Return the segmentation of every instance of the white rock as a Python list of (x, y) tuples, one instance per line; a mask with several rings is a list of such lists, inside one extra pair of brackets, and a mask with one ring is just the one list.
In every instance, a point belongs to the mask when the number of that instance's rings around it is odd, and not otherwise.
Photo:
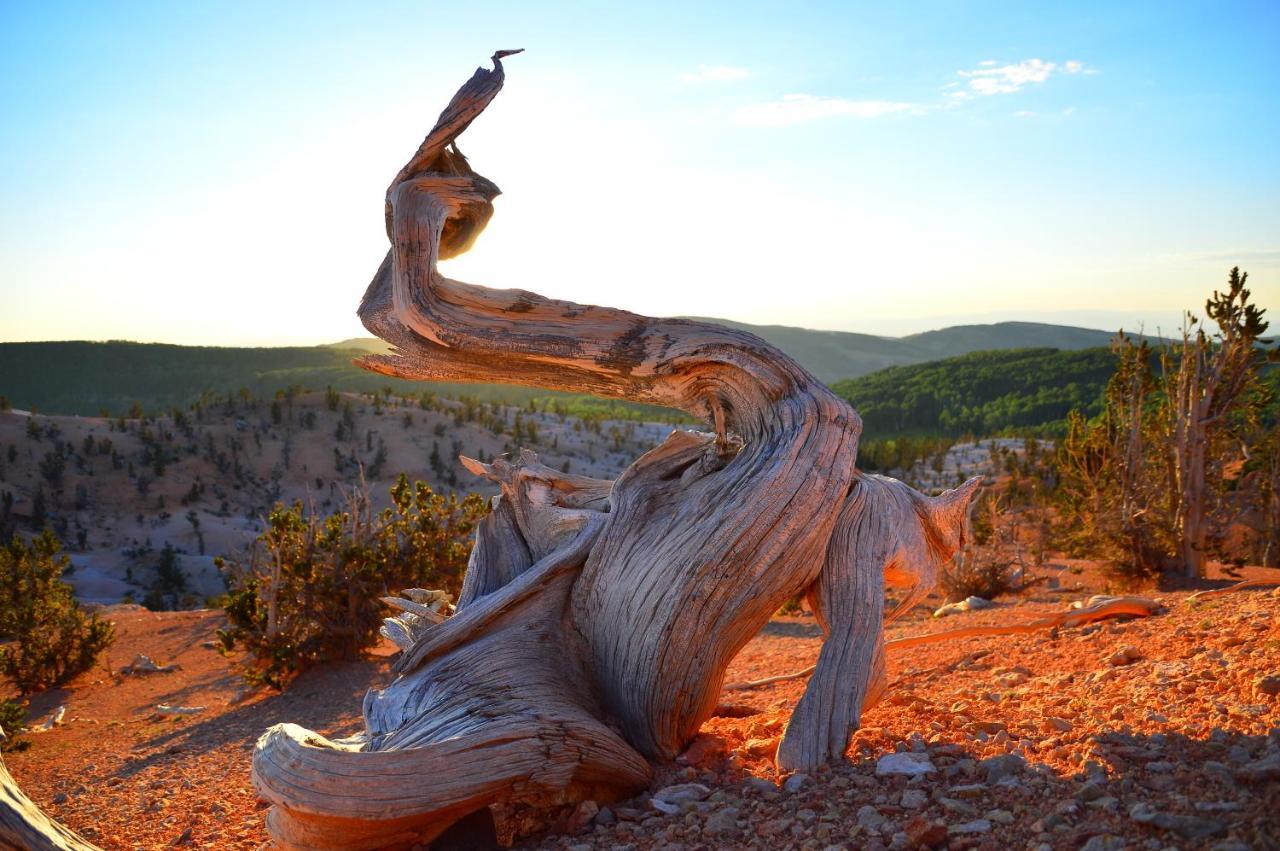
[(783, 785), (783, 789), (789, 793), (795, 793), (800, 791), (807, 784), (811, 782), (811, 778), (806, 774), (802, 773), (796, 773), (787, 778)]
[(669, 815), (678, 814), (683, 808), (683, 804), (701, 801), (709, 796), (710, 790), (707, 786), (697, 783), (686, 783), (665, 787), (654, 793), (650, 800), (650, 804), (654, 809)]
[(954, 603), (946, 604), (935, 611), (933, 615), (936, 618), (963, 612), (994, 608), (998, 604), (977, 596), (970, 596), (964, 600)]
[(948, 833), (952, 835), (961, 835), (990, 832), (991, 828), (991, 822), (986, 819), (976, 819), (969, 822), (948, 826)]
[(908, 752), (885, 754), (876, 763), (876, 776), (898, 775), (917, 776), (937, 772), (927, 754)]
[(32, 727), (28, 728), (27, 732), (45, 732), (63, 724), (66, 713), (66, 706), (62, 705), (52, 711), (45, 721), (39, 723)]

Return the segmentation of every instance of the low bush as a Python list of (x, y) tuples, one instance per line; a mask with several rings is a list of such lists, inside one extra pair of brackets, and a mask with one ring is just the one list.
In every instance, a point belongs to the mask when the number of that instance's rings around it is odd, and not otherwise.
[(0, 673), (9, 678), (23, 694), (58, 685), (92, 666), (114, 637), (113, 625), (80, 608), (74, 599), (71, 587), (59, 579), (71, 564), (52, 533), (47, 530), (29, 543), (16, 536), (6, 545), (0, 547), (0, 636), (5, 642), (0, 648)]
[(958, 555), (956, 561), (943, 572), (940, 583), (947, 602), (957, 602), (974, 595), (989, 600), (1016, 590), (1019, 586), (1015, 578), (1017, 567), (1014, 562), (997, 554), (970, 549)]
[(17, 751), (24, 750), (29, 744), (28, 740), (19, 737), (25, 727), (27, 716), (27, 708), (20, 703), (11, 699), (2, 699), (0, 703), (0, 731), (3, 731), (3, 737), (0, 741), (0, 751)]
[(322, 518), (306, 511), (300, 503), (275, 506), (246, 563), (220, 563), (227, 571), (230, 590), (224, 607), (231, 625), (219, 633), (225, 650), (242, 647), (250, 653), (243, 675), (252, 683), (282, 687), (296, 674), (317, 663), (353, 658), (376, 643), (385, 608), (380, 598), (408, 587), (441, 588), (457, 596), (470, 553), (475, 525), (487, 510), (484, 499), (474, 493), (461, 500), (455, 495), (441, 496), (421, 482), (411, 486), (403, 474), (391, 490), (392, 506), (374, 514), (366, 490), (353, 493), (346, 510)]
[(940, 582), (947, 602), (955, 602), (974, 596), (990, 600), (1019, 589), (1025, 576), (1019, 531), (1020, 523), (1018, 515), (1007, 508), (1007, 497), (990, 490), (983, 493), (976, 502), (969, 530), (969, 542), (942, 574)]

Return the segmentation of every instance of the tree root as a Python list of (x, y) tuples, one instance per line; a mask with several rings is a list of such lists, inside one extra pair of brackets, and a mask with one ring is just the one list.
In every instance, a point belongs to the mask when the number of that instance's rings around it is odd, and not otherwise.
[(1224, 595), (1251, 588), (1274, 585), (1280, 585), (1280, 580), (1270, 579), (1255, 579), (1253, 580), (1245, 580), (1224, 588), (1199, 591), (1188, 596), (1185, 602), (1191, 602)]

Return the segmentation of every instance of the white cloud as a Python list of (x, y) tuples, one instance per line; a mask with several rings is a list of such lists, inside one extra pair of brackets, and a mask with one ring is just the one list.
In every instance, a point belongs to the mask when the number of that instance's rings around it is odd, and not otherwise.
[(885, 115), (918, 111), (918, 107), (909, 103), (879, 100), (855, 100), (806, 94), (787, 94), (775, 100), (742, 106), (735, 112), (735, 118), (738, 123), (751, 126), (777, 127), (837, 116), (847, 116), (865, 119), (875, 118)]
[(1041, 84), (1055, 74), (1087, 74), (1096, 73), (1077, 60), (1069, 60), (1061, 64), (1034, 58), (1010, 64), (1000, 65), (991, 60), (984, 60), (973, 70), (963, 70), (956, 73), (968, 80), (968, 92), (952, 92), (952, 97), (964, 99), (973, 95), (982, 96), (1015, 93), (1028, 86)]
[(724, 82), (742, 80), (752, 76), (749, 70), (741, 67), (724, 65), (705, 65), (699, 65), (695, 72), (686, 72), (681, 75), (682, 82), (690, 83)]

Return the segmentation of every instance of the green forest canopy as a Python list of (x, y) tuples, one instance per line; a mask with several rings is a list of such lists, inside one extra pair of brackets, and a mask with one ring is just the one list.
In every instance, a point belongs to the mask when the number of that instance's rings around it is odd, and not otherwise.
[[(396, 394), (415, 395), (428, 391), (447, 396), (471, 395), (482, 401), (524, 406), (532, 400), (537, 406), (587, 418), (641, 419), (690, 422), (687, 417), (669, 409), (509, 385), (410, 382), (366, 372), (350, 363), (362, 350), (331, 347), (253, 348), (194, 347), (123, 342), (54, 342), (46, 343), (0, 343), (0, 392), (13, 406), (53, 414), (97, 415), (102, 410), (121, 416), (137, 401), (148, 413), (186, 407), (210, 392), (224, 396), (244, 388), (263, 398), (294, 385), (317, 391), (330, 386), (344, 391), (376, 392), (388, 387)], [(1049, 347), (976, 352), (925, 363), (890, 367), (868, 375), (832, 383), (832, 389), (853, 404), (864, 420), (866, 441), (900, 435), (949, 437), (1024, 434), (1052, 436), (1060, 433), (1068, 412), (1076, 407), (1091, 417), (1100, 411), (1102, 393), (1116, 363), (1109, 348), (1063, 351)], [(1274, 384), (1279, 376), (1273, 369), (1269, 379)]]
[(390, 378), (361, 369), (352, 363), (353, 358), (369, 353), (371, 347), (347, 348), (327, 346), (254, 348), (185, 346), (114, 341), (106, 342), (64, 342), (0, 343), (0, 393), (13, 407), (56, 415), (96, 416), (105, 410), (112, 415), (124, 415), (137, 402), (148, 414), (191, 406), (206, 394), (233, 395), (245, 388), (260, 399), (296, 385), (308, 390), (335, 389), (354, 392), (378, 392), (388, 387), (397, 395), (415, 396), (427, 391), (452, 398), (467, 394), (482, 401), (522, 406), (534, 399), (536, 404), (583, 417), (657, 420), (688, 419), (670, 409), (512, 385), (421, 382)]
[(989, 436), (1008, 433), (1053, 435), (1059, 431), (1072, 408), (1094, 417), (1101, 409), (1102, 394), (1115, 366), (1115, 357), (1107, 347), (1064, 352), (1046, 347), (973, 353), (921, 364), (891, 367), (866, 376), (834, 383), (831, 389), (852, 403), (863, 418), (865, 434), (870, 438), (896, 434), (924, 434), (946, 436), (978, 435)]

